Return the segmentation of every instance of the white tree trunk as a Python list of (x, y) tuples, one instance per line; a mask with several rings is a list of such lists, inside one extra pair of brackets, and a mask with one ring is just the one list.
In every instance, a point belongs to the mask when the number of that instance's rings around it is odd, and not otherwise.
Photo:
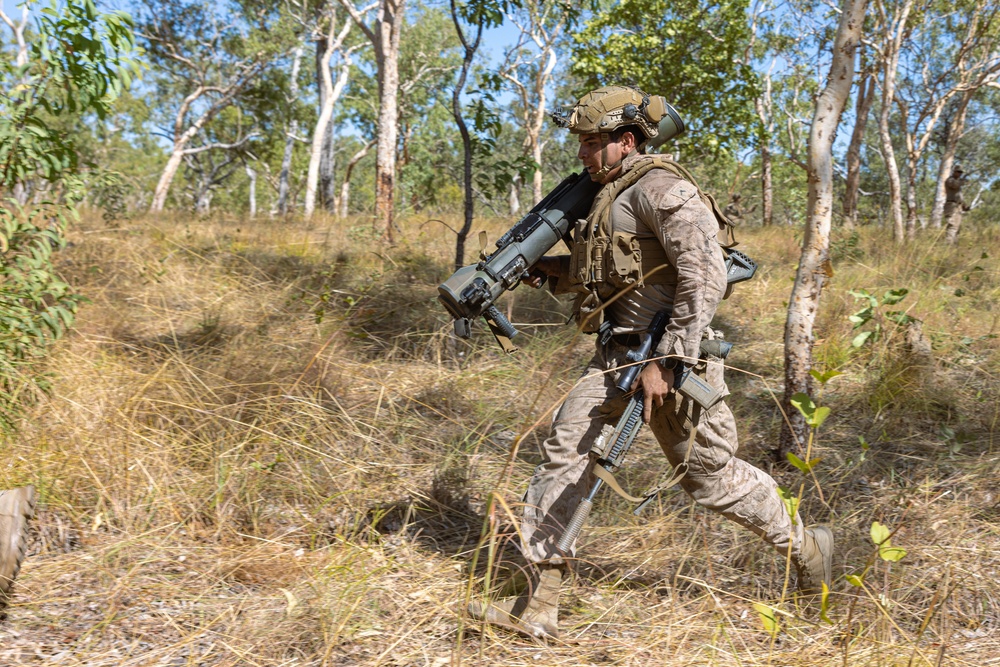
[(902, 204), (901, 184), (892, 141), (891, 129), (889, 123), (895, 95), (896, 80), (901, 49), (913, 0), (905, 0), (903, 5), (891, 20), (880, 5), (885, 38), (881, 55), (882, 75), (882, 88), (881, 107), (879, 119), (879, 132), (881, 143), (881, 150), (889, 182), (890, 207), (893, 225), (893, 237), (899, 244), (905, 240)]
[(290, 172), (293, 158), (294, 146), (298, 132), (298, 122), (294, 113), (294, 104), (298, 100), (299, 92), (298, 80), (304, 49), (303, 45), (299, 43), (293, 50), (292, 66), (290, 76), (290, 90), (287, 100), (289, 119), (287, 125), (284, 151), (279, 179), (279, 188), (277, 209), (280, 215), (287, 215), (289, 208), (288, 199)]
[(805, 430), (804, 418), (790, 404), (791, 397), (798, 392), (809, 393), (812, 361), (813, 333), (821, 293), (826, 279), (831, 273), (829, 251), (833, 196), (833, 167), (832, 148), (843, 109), (850, 92), (855, 68), (855, 51), (860, 40), (867, 0), (845, 0), (833, 48), (833, 58), (826, 86), (817, 99), (810, 135), (808, 153), (808, 191), (807, 218), (800, 261), (789, 303), (785, 331), (785, 412), (791, 422), (783, 430), (779, 451), (783, 454), (802, 441)]
[(245, 170), (249, 180), (249, 191), (248, 195), (249, 201), (249, 218), (252, 219), (256, 217), (257, 211), (256, 191), (257, 177), (257, 173), (249, 164), (245, 164)]
[[(345, 21), (335, 39), (336, 25), (336, 15), (331, 12), (329, 29), (325, 52), (319, 65), (322, 85), (322, 106), (312, 136), (310, 158), (308, 169), (304, 207), (304, 216), (307, 220), (314, 214), (324, 144), (335, 105), (347, 82), (350, 70), (352, 49), (343, 49), (344, 43), (351, 27), (351, 22)], [(333, 83), (330, 60), (339, 49), (344, 51), (336, 84)]]
[(173, 180), (184, 157), (184, 148), (187, 142), (186, 141), (178, 146), (175, 142), (174, 148), (162, 172), (154, 193), (153, 199), (150, 208), (150, 212), (161, 212), (165, 206), (166, 198)]
[(386, 241), (392, 243), (394, 239), (394, 196), (396, 151), (398, 135), (398, 103), (397, 94), (399, 86), (398, 62), (401, 32), (404, 18), (405, 0), (380, 0), (374, 35), (374, 43), (378, 68), (379, 90), (378, 134), (376, 154), (375, 225)]

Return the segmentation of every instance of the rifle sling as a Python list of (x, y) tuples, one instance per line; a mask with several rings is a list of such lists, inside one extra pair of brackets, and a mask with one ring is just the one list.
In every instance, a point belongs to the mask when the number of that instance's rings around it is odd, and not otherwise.
[(696, 437), (701, 408), (692, 401), (691, 407), (692, 425), (687, 441), (684, 460), (671, 470), (672, 475), (667, 479), (665, 475), (658, 484), (640, 497), (633, 496), (624, 490), (610, 471), (600, 465), (595, 465), (593, 469), (594, 475), (602, 480), (608, 485), (620, 496), (627, 501), (635, 503), (643, 503), (681, 481), (686, 475), (688, 471), (688, 464)]
[(601, 479), (615, 491), (619, 495), (627, 501), (635, 503), (641, 502), (645, 499), (642, 497), (636, 497), (629, 494), (622, 488), (610, 471), (600, 465), (595, 465), (593, 471), (594, 475)]

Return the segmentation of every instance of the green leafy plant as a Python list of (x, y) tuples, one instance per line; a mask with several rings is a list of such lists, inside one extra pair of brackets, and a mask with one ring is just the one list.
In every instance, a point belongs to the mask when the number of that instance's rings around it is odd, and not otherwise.
[(61, 195), (60, 200), (27, 207), (13, 198), (0, 205), (0, 428), (10, 428), (26, 386), (46, 387), (44, 376), (34, 371), (34, 363), (43, 356), (48, 346), (71, 326), (79, 300), (53, 267), (53, 252), (63, 247), (66, 226), (76, 215), (75, 205), (82, 198), (76, 149), (68, 134), (55, 130), (58, 119), (93, 115), (104, 119), (118, 96), (141, 70), (133, 55), (135, 50), (131, 19), (124, 12), (99, 13), (93, 0), (75, 3), (54, 3), (41, 9), (36, 20), (36, 34), (21, 65), (6, 59), (0, 62), (0, 188), (22, 194), (44, 182), (53, 186), (48, 191)]
[(859, 348), (869, 342), (874, 343), (880, 339), (883, 331), (883, 321), (889, 321), (901, 326), (906, 325), (917, 320), (903, 311), (896, 310), (882, 312), (883, 307), (896, 305), (904, 299), (910, 291), (904, 287), (886, 291), (880, 299), (866, 290), (848, 290), (850, 294), (858, 301), (863, 302), (864, 307), (848, 317), (854, 325), (852, 329), (857, 330), (868, 325), (872, 325), (869, 329), (860, 332), (852, 339), (852, 347)]

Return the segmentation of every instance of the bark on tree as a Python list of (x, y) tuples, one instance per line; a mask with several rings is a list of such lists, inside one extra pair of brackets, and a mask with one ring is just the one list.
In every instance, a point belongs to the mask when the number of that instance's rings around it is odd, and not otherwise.
[(257, 199), (256, 195), (257, 173), (248, 163), (245, 163), (245, 170), (249, 180), (249, 193), (248, 191), (249, 206), (248, 217), (251, 219), (255, 219), (257, 212)]
[[(755, 108), (760, 124), (758, 135), (758, 146), (761, 162), (761, 188), (762, 226), (770, 226), (773, 222), (773, 189), (772, 158), (770, 149), (771, 139), (774, 135), (775, 125), (772, 91), (772, 72), (777, 63), (777, 57), (773, 57), (769, 68), (762, 76), (762, 92), (755, 100)], [(753, 60), (753, 49), (756, 44), (762, 16), (772, 9), (771, 2), (754, 3), (751, 12), (751, 37), (744, 53), (744, 61), (748, 63)]]
[(853, 229), (857, 221), (857, 209), (861, 169), (861, 157), (860, 153), (869, 114), (875, 95), (876, 78), (871, 71), (862, 73), (862, 78), (859, 83), (855, 109), (855, 123), (846, 157), (846, 182), (842, 205), (843, 223), (846, 228)]
[[(378, 132), (376, 150), (375, 228), (389, 244), (394, 242), (394, 197), (396, 153), (398, 130), (398, 100), (399, 76), (398, 63), (401, 33), (404, 19), (405, 0), (380, 0), (360, 10), (348, 0), (340, 0), (355, 22), (364, 32), (374, 47), (379, 95)], [(366, 21), (365, 15), (372, 10), (376, 13), (370, 26)]]
[(347, 218), (349, 211), (349, 198), (352, 174), (355, 167), (370, 151), (375, 143), (373, 140), (368, 142), (362, 148), (353, 155), (346, 165), (343, 179), (338, 197), (335, 201), (335, 210), (341, 218)]
[(293, 49), (290, 79), (289, 94), (286, 99), (288, 118), (286, 125), (286, 133), (285, 144), (279, 180), (279, 187), (277, 207), (280, 215), (284, 216), (288, 214), (289, 208), (288, 200), (289, 182), (295, 142), (298, 134), (298, 122), (294, 112), (294, 104), (298, 101), (299, 91), (298, 80), (304, 48), (300, 43)]
[(893, 223), (893, 238), (898, 243), (904, 242), (905, 238), (904, 224), (902, 212), (902, 200), (901, 183), (893, 145), (890, 118), (895, 96), (896, 80), (902, 45), (908, 31), (907, 25), (914, 0), (905, 0), (901, 6), (894, 9), (892, 16), (888, 14), (884, 0), (879, 0), (876, 5), (885, 40), (882, 44), (879, 55), (882, 75), (881, 84), (882, 89), (879, 128), (881, 151), (889, 182), (890, 209)]
[[(303, 211), (305, 219), (310, 219), (315, 210), (321, 163), (323, 155), (324, 144), (328, 139), (328, 129), (334, 108), (347, 82), (352, 61), (352, 55), (356, 47), (343, 48), (353, 23), (345, 21), (338, 31), (337, 26), (336, 13), (331, 10), (329, 18), (330, 23), (326, 39), (317, 41), (317, 49), (321, 44), (325, 46), (322, 58), (318, 63), (321, 77), (321, 109), (313, 131)], [(336, 52), (341, 52), (342, 56), (336, 84), (333, 80), (330, 62)]]
[(461, 24), (455, 0), (450, 0), (451, 14), (455, 27), (463, 48), (463, 64), (453, 92), (452, 103), (452, 111), (460, 132), (463, 148), (464, 218), (464, 222), (456, 237), (455, 270), (461, 268), (464, 264), (465, 243), (473, 222), (474, 212), (474, 198), (472, 178), (472, 153), (471, 138), (462, 114), (461, 95), (485, 26), (481, 17), (475, 28), (475, 37), (471, 41), (467, 38)]
[(844, 0), (841, 17), (833, 47), (833, 59), (825, 87), (817, 99), (810, 134), (807, 160), (808, 186), (807, 218), (800, 261), (789, 303), (785, 331), (785, 391), (783, 403), (788, 420), (784, 426), (778, 452), (782, 459), (798, 444), (805, 442), (806, 426), (803, 416), (790, 404), (795, 393), (810, 393), (814, 325), (824, 284), (831, 273), (829, 250), (833, 200), (833, 167), (832, 148), (842, 112), (851, 89), (855, 66), (855, 52), (861, 36), (866, 0)]

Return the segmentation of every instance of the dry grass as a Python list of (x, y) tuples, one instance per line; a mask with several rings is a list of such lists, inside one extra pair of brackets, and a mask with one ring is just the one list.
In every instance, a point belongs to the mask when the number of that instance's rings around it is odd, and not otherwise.
[[(112, 229), (88, 220), (76, 229), (62, 269), (91, 301), (51, 360), (53, 395), (38, 402), (17, 438), (8, 438), (1, 484), (35, 483), (43, 493), (32, 554), (23, 567), (9, 621), (0, 628), (0, 664), (145, 665), (979, 665), (1000, 664), (1000, 512), (995, 488), (1000, 357), (996, 349), (999, 260), (982, 254), (1000, 246), (995, 229), (971, 234), (952, 250), (927, 238), (900, 251), (871, 230), (838, 242), (837, 274), (825, 293), (816, 352), (821, 364), (844, 372), (823, 390), (833, 415), (817, 436), (817, 482), (806, 485), (805, 513), (836, 527), (838, 575), (866, 573), (861, 589), (838, 577), (828, 624), (783, 598), (784, 563), (748, 533), (695, 506), (677, 489), (665, 494), (658, 509), (636, 519), (618, 499), (606, 494), (592, 520), (565, 600), (564, 641), (547, 645), (470, 624), (460, 613), (470, 585), (478, 593), (487, 553), (469, 574), (486, 515), (504, 527), (539, 456), (547, 413), (577, 375), (590, 344), (559, 325), (567, 309), (542, 293), (518, 293), (511, 311), (526, 333), (522, 351), (505, 359), (482, 329), (471, 343), (456, 341), (433, 295), (449, 272), (452, 239), (444, 224), (419, 220), (405, 221), (400, 246), (383, 249), (362, 222), (285, 223), (161, 218)], [(770, 462), (781, 418), (768, 392), (780, 388), (782, 327), (798, 242), (787, 228), (743, 231), (743, 247), (762, 264), (760, 276), (724, 305), (717, 321), (736, 342), (731, 402), (740, 419), (743, 457), (771, 470), (781, 483), (799, 487), (799, 472)], [(871, 349), (851, 350), (852, 288), (881, 292), (898, 286), (912, 289), (901, 306), (920, 319), (935, 348), (933, 361), (913, 357), (892, 325)], [(637, 490), (654, 480), (663, 464), (647, 434), (623, 477)], [(890, 526), (907, 557), (893, 565), (877, 559), (868, 532), (873, 519)], [(776, 606), (782, 630), (773, 637), (763, 630), (754, 602)], [(494, 574), (517, 568), (507, 548)], [(488, 512), (490, 492), (505, 501)]]

